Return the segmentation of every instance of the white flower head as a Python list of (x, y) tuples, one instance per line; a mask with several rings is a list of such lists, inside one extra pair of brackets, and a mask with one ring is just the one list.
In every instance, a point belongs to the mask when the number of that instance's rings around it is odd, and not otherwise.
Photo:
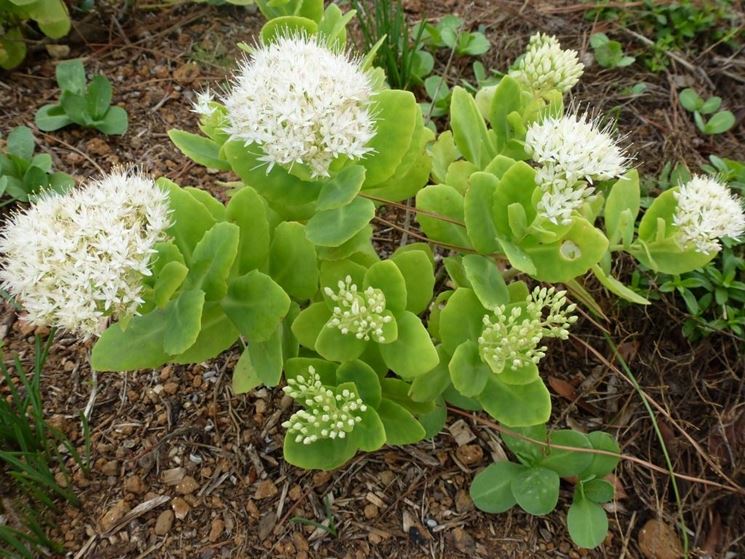
[(677, 227), (680, 244), (684, 247), (692, 247), (698, 252), (706, 254), (719, 251), (721, 247), (719, 239), (723, 237), (738, 238), (745, 232), (745, 216), (742, 200), (733, 194), (726, 185), (713, 178), (697, 175), (688, 182), (680, 186), (675, 195), (677, 205), (673, 218), (673, 224)]
[(537, 93), (541, 94), (551, 90), (558, 90), (563, 93), (568, 91), (577, 83), (583, 72), (584, 66), (578, 59), (578, 53), (573, 50), (565, 50), (561, 48), (557, 39), (553, 36), (537, 33), (532, 36), (523, 56), (511, 71), (510, 75)]
[(295, 35), (280, 38), (268, 45), (258, 46), (247, 60), (243, 62), (224, 101), (229, 123), (227, 130), (232, 136), (248, 145), (256, 144), (264, 151), (261, 160), (267, 163), (269, 172), (275, 164), (290, 168), (296, 164), (306, 165), (313, 177), (328, 177), (331, 163), (339, 157), (360, 159), (372, 150), (368, 145), (375, 133), (371, 105), (373, 85), (369, 75), (362, 69), (361, 62), (342, 52), (334, 52), (311, 36)]
[(211, 104), (214, 102), (214, 96), (208, 87), (207, 89), (199, 93), (197, 93), (196, 98), (192, 104), (192, 112), (204, 117), (209, 117), (214, 113), (215, 109)]
[(0, 248), (4, 266), (0, 273), (1, 286), (15, 296), (27, 311), (29, 323), (59, 327), (84, 338), (99, 335), (108, 317), (132, 316), (143, 301), (141, 295), (143, 276), (150, 275), (149, 266), (156, 242), (162, 239), (170, 223), (168, 197), (150, 178), (135, 171), (116, 169), (110, 174), (81, 188), (63, 195), (51, 194), (45, 195), (26, 211), (15, 214), (9, 221), (0, 235)]
[(628, 158), (607, 129), (603, 129), (586, 114), (547, 118), (530, 125), (525, 137), (525, 150), (535, 163), (539, 165), (536, 175), (536, 181), (545, 194), (537, 206), (540, 212), (555, 223), (568, 223), (574, 210), (580, 207), (585, 199), (593, 193), (592, 183), (619, 177), (628, 169)]
[(332, 316), (326, 327), (339, 329), (343, 335), (353, 335), (358, 339), (368, 341), (372, 339), (377, 342), (386, 343), (386, 325), (393, 321), (393, 317), (390, 312), (386, 312), (386, 301), (384, 292), (377, 288), (369, 287), (361, 291), (348, 274), (344, 280), (339, 280), (337, 284), (338, 289), (336, 292), (328, 286), (324, 290), (325, 294), (334, 304)]

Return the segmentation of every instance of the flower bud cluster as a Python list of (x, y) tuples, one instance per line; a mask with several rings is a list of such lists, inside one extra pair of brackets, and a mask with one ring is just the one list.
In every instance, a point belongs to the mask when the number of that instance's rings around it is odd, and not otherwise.
[(501, 305), (495, 308), (492, 316), (487, 314), (483, 318), (484, 327), (478, 340), (480, 357), (497, 374), (503, 372), (505, 368), (520, 369), (532, 363), (537, 364), (545, 355), (546, 347), (538, 345), (543, 338), (554, 338), (567, 339), (570, 326), (578, 319), (572, 313), (576, 308), (576, 304), (567, 304), (566, 293), (553, 288), (537, 287), (526, 299), (525, 306), (514, 306), (508, 309), (506, 305)]
[(584, 66), (578, 59), (578, 51), (562, 49), (557, 39), (553, 36), (537, 33), (531, 37), (525, 53), (517, 62), (510, 75), (531, 89), (538, 94), (542, 94), (552, 90), (557, 90), (563, 93), (567, 92), (577, 83), (583, 72)]
[(348, 274), (344, 280), (339, 280), (337, 293), (327, 286), (324, 290), (327, 296), (336, 304), (333, 309), (333, 314), (326, 327), (338, 328), (343, 335), (352, 334), (358, 339), (367, 341), (371, 339), (380, 343), (385, 343), (384, 326), (392, 321), (393, 317), (389, 315), (384, 315), (386, 302), (384, 293), (380, 289), (369, 287), (363, 291), (359, 290), (357, 285), (352, 282), (352, 278)]
[(525, 146), (526, 152), (539, 167), (536, 173), (536, 181), (543, 194), (537, 205), (539, 213), (555, 224), (569, 224), (573, 214), (594, 191), (593, 183), (619, 177), (626, 172), (628, 160), (607, 129), (601, 129), (599, 124), (586, 115), (567, 115), (557, 118), (551, 117), (530, 125), (526, 133)]
[(307, 376), (299, 375), (293, 379), (288, 379), (288, 386), (283, 388), (284, 392), (294, 399), (300, 401), (305, 408), (296, 412), (281, 425), (291, 434), (295, 434), (295, 442), (309, 445), (321, 439), (344, 439), (363, 418), (358, 414), (366, 411), (367, 407), (357, 395), (345, 388), (337, 393), (333, 390), (323, 385), (319, 376), (314, 367), (310, 365)]
[(745, 231), (745, 216), (741, 199), (734, 195), (727, 186), (712, 178), (701, 176), (694, 176), (688, 183), (681, 185), (675, 195), (677, 205), (672, 223), (678, 228), (678, 240), (685, 249), (691, 247), (698, 252), (705, 254), (719, 251), (721, 246), (718, 240), (722, 237), (739, 238)]

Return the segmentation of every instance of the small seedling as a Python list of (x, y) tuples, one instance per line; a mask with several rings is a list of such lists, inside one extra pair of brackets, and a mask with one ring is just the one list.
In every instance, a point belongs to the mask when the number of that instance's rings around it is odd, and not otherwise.
[(107, 135), (120, 135), (126, 132), (128, 125), (128, 117), (125, 109), (111, 105), (113, 90), (110, 82), (104, 75), (96, 75), (87, 85), (84, 66), (80, 59), (61, 62), (56, 69), (56, 79), (62, 93), (58, 103), (45, 105), (37, 112), (35, 121), (41, 131), (55, 131), (73, 123), (88, 128), (94, 128)]
[(424, 81), (425, 90), (430, 101), (421, 103), (422, 111), (426, 118), (427, 114), (431, 118), (436, 118), (448, 114), (452, 91), (443, 77), (439, 76), (431, 76)]
[(710, 164), (703, 165), (702, 168), (705, 172), (713, 176), (718, 176), (732, 187), (745, 193), (745, 161), (739, 161), (721, 157), (714, 155), (709, 155)]
[[(732, 112), (727, 110), (720, 110), (722, 99), (717, 96), (713, 96), (705, 100), (700, 96), (692, 88), (687, 88), (682, 91), (679, 96), (681, 105), (688, 111), (693, 113), (695, 122), (698, 129), (703, 133), (709, 135), (721, 134), (732, 128), (735, 122), (735, 118)], [(708, 120), (704, 121), (704, 115), (712, 115)]]
[(423, 25), (424, 29), (422, 41), (425, 45), (437, 48), (451, 48), (458, 56), (479, 56), (488, 51), (491, 45), (482, 31), (469, 32), (464, 30), (465, 23), (463, 19), (453, 15), (446, 15), (437, 24), (425, 23), (419, 23), (416, 29)]
[(7, 137), (5, 153), (0, 153), (0, 196), (7, 195), (9, 199), (1, 203), (0, 206), (16, 201), (27, 202), (45, 190), (63, 192), (75, 185), (75, 181), (72, 177), (64, 173), (51, 171), (52, 159), (50, 155), (45, 153), (35, 154), (35, 139), (30, 129), (24, 126), (20, 126), (13, 129)]
[(620, 42), (614, 40), (610, 40), (606, 34), (602, 33), (596, 33), (591, 36), (590, 41), (596, 61), (604, 68), (620, 68), (628, 66), (634, 62), (636, 58), (624, 54), (622, 46)]

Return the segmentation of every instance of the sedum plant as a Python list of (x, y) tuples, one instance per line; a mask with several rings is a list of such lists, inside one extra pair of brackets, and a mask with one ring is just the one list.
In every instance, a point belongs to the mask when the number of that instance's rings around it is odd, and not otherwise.
[[(331, 470), (360, 453), (435, 436), (444, 426), (448, 405), (486, 413), (498, 422), (518, 463), (497, 463), (477, 476), (472, 493), (479, 508), (496, 513), (516, 504), (532, 514), (548, 514), (556, 505), (561, 477), (576, 481), (568, 528), (577, 545), (592, 547), (601, 543), (608, 524), (600, 505), (613, 497), (604, 477), (618, 462), (618, 448), (608, 435), (548, 430), (552, 401), (538, 369), (549, 339), (565, 340), (575, 319), (576, 302), (595, 304), (577, 279), (591, 271), (607, 289), (638, 304), (647, 302), (609, 274), (614, 253), (626, 251), (657, 272), (680, 273), (705, 265), (719, 250), (719, 237), (739, 237), (745, 227), (741, 203), (716, 181), (697, 178), (656, 198), (636, 227), (640, 207), (639, 176), (609, 126), (580, 113), (564, 113), (563, 96), (581, 75), (581, 65), (551, 37), (537, 36), (508, 75), (472, 94), (454, 87), (449, 104), (450, 129), (434, 136), (412, 94), (386, 87), (382, 71), (344, 50), (346, 16), (333, 6), (290, 1), (258, 5), (270, 19), (221, 100), (201, 94), (195, 104), (201, 135), (179, 129), (169, 134), (176, 145), (197, 163), (236, 174), (225, 204), (207, 192), (121, 170), (74, 193), (46, 198), (10, 222), (0, 242), (5, 259), (3, 286), (25, 307), (34, 323), (47, 323), (96, 341), (91, 355), (94, 370), (121, 371), (202, 362), (236, 346), (242, 352), (233, 370), (234, 393), (281, 385), (298, 406), (285, 422), (284, 458), (298, 467)], [(413, 198), (423, 240), (382, 256), (372, 243), (376, 206)], [(20, 240), (33, 239), (29, 259)]]
[(0, 154), (0, 196), (4, 195), (8, 197), (7, 204), (13, 201), (28, 202), (48, 190), (59, 192), (63, 192), (75, 185), (75, 180), (64, 172), (52, 172), (52, 157), (48, 154), (35, 154), (35, 139), (31, 130), (25, 126), (18, 126), (9, 132), (6, 142), (5, 152)]
[(56, 77), (61, 93), (59, 102), (42, 106), (36, 114), (35, 121), (39, 129), (45, 131), (54, 131), (72, 124), (90, 128), (94, 128), (107, 135), (120, 135), (126, 132), (128, 125), (128, 117), (125, 109), (111, 105), (113, 90), (110, 82), (104, 75), (97, 75), (87, 85), (84, 66), (80, 59), (60, 62), (56, 68)]

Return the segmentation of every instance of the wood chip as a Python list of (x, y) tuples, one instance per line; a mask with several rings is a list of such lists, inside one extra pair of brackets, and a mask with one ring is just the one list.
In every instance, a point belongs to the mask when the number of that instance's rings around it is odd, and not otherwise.
[(448, 427), (449, 430), (455, 441), (458, 446), (462, 446), (474, 440), (476, 437), (466, 422), (462, 418)]

